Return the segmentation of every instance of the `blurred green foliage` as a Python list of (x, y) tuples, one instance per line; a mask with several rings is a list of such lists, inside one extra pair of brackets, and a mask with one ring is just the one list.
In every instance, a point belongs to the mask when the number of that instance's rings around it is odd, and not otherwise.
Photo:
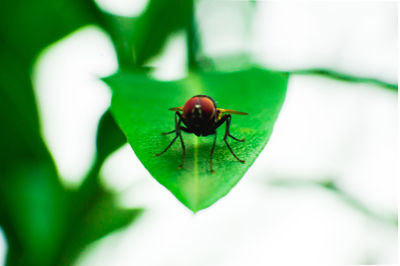
[[(120, 209), (115, 202), (115, 196), (103, 189), (98, 179), (100, 167), (109, 154), (127, 142), (109, 112), (105, 113), (99, 125), (97, 141), (97, 155), (96, 160), (80, 188), (73, 190), (62, 186), (52, 158), (45, 145), (41, 136), (38, 115), (31, 77), (32, 67), (38, 55), (44, 48), (88, 23), (98, 25), (109, 33), (115, 45), (121, 68), (138, 67), (160, 50), (167, 36), (179, 28), (185, 28), (187, 9), (176, 10), (181, 6), (191, 6), (191, 1), (151, 1), (143, 15), (137, 18), (128, 18), (116, 16), (103, 12), (91, 0), (31, 1), (0, 1), (0, 122), (1, 126), (0, 135), (0, 224), (7, 238), (8, 244), (7, 265), (70, 265), (85, 246), (111, 232), (128, 225), (141, 213), (142, 209)], [(164, 14), (165, 27), (157, 27), (159, 15), (170, 11), (179, 14), (171, 20)], [(138, 60), (133, 61), (133, 54)]]
[[(240, 178), (267, 142), (284, 97), (288, 76), (280, 73), (257, 70), (242, 71), (231, 74), (222, 73), (206, 74), (197, 72), (187, 80), (170, 83), (161, 83), (137, 74), (149, 60), (161, 51), (167, 39), (177, 30), (186, 30), (189, 64), (191, 71), (203, 67), (197, 61), (198, 38), (194, 23), (193, 0), (150, 0), (144, 12), (137, 17), (121, 17), (101, 11), (92, 0), (64, 0), (54, 1), (2, 0), (0, 6), (0, 225), (6, 236), (8, 244), (7, 265), (70, 265), (87, 245), (100, 238), (131, 223), (140, 215), (143, 209), (121, 209), (115, 202), (116, 196), (103, 188), (99, 181), (99, 171), (106, 158), (126, 142), (125, 134), (121, 131), (118, 124), (123, 128), (139, 157), (155, 178), (169, 189), (186, 205), (194, 211), (207, 207), (229, 191)], [(31, 76), (32, 68), (40, 52), (49, 45), (88, 24), (98, 25), (111, 37), (117, 54), (120, 72), (108, 79), (117, 96), (113, 101), (113, 111), (116, 115), (118, 125), (109, 111), (105, 112), (99, 123), (96, 146), (97, 150), (96, 159), (80, 187), (76, 189), (68, 189), (61, 184), (59, 174), (41, 135), (39, 120)], [(206, 93), (213, 95), (222, 107), (241, 109), (252, 114), (248, 118), (234, 119), (232, 128), (253, 142), (246, 143), (246, 147), (256, 151), (238, 151), (249, 162), (244, 166), (234, 161), (222, 148), (215, 160), (217, 175), (222, 181), (199, 200), (190, 197), (193, 187), (187, 191), (177, 182), (172, 182), (167, 175), (161, 175), (162, 166), (169, 170), (171, 175), (176, 174), (177, 157), (171, 155), (151, 161), (149, 156), (143, 153), (143, 146), (152, 139), (140, 135), (154, 133), (154, 143), (160, 148), (169, 140), (158, 135), (159, 130), (169, 130), (172, 123), (172, 113), (168, 113), (167, 108), (176, 105), (182, 105), (185, 99), (197, 93), (199, 88), (189, 82), (193, 77), (205, 83)], [(143, 87), (158, 94), (158, 86), (166, 89), (160, 96), (157, 102), (145, 102), (139, 106), (134, 104), (144, 100)], [(146, 104), (153, 110), (158, 110), (151, 118), (160, 118), (156, 129), (142, 121), (146, 117), (142, 114)], [(125, 111), (141, 115), (137, 124), (128, 125), (131, 113), (125, 116)], [(244, 93), (259, 104), (251, 105), (239, 100)], [(203, 171), (198, 177), (211, 181), (210, 176)], [(172, 97), (171, 90), (181, 89), (179, 97)], [(236, 172), (232, 175), (225, 175), (228, 166)], [(276, 98), (274, 103), (267, 98), (271, 95)], [(191, 175), (187, 172), (182, 172), (186, 179)], [(120, 95), (129, 96), (123, 102)], [(244, 149), (235, 144), (234, 149)], [(202, 58), (207, 63), (213, 60)], [(192, 138), (188, 146), (195, 143)], [(244, 85), (236, 89), (236, 84)], [(133, 132), (139, 128), (144, 131)], [(159, 109), (153, 105), (158, 103)]]

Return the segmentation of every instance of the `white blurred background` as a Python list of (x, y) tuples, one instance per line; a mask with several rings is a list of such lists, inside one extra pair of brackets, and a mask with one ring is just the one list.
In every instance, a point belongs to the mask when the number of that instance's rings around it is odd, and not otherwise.
[[(235, 188), (225, 197), (209, 208), (194, 215), (151, 177), (138, 160), (129, 145), (124, 146), (110, 157), (102, 169), (103, 183), (111, 190), (120, 192), (120, 204), (127, 207), (145, 207), (145, 213), (128, 228), (96, 242), (87, 249), (76, 265), (230, 265), (323, 264), (397, 264), (397, 230), (392, 217), (397, 217), (398, 137), (397, 93), (373, 84), (345, 82), (321, 76), (291, 75), (287, 97), (268, 145)], [(201, 0), (197, 4), (196, 15), (203, 54), (211, 58), (240, 54), (247, 54), (258, 64), (271, 69), (288, 70), (319, 68), (329, 69), (355, 76), (375, 78), (390, 83), (397, 83), (398, 41), (397, 2), (300, 2), (292, 3)], [(95, 137), (98, 120), (110, 103), (111, 94), (108, 87), (97, 78), (109, 75), (117, 70), (116, 56), (109, 38), (96, 26), (86, 26), (43, 51), (36, 65), (34, 76), (43, 132), (66, 186), (78, 186), (84, 173), (88, 171), (95, 152)], [(162, 54), (152, 59), (150, 65), (157, 67), (153, 77), (163, 80), (171, 80), (184, 77), (187, 71), (185, 35), (178, 32), (170, 38)], [(146, 1), (137, 1), (137, 7), (129, 1), (97, 0), (98, 5), (110, 12), (122, 15), (138, 15), (145, 6)], [(333, 180), (343, 194), (324, 188), (318, 183)], [(0, 231), (0, 261), (4, 260), (6, 245)], [(276, 185), (279, 180), (289, 181), (290, 185)]]

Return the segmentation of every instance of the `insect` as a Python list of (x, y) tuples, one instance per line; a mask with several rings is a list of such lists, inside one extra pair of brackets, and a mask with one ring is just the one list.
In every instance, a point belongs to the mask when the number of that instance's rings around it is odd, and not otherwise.
[(197, 95), (190, 98), (183, 106), (170, 108), (168, 109), (175, 112), (175, 129), (161, 134), (164, 135), (175, 133), (175, 137), (161, 153), (155, 154), (155, 156), (160, 156), (168, 150), (179, 136), (182, 148), (182, 161), (178, 168), (182, 169), (185, 161), (186, 151), (181, 132), (192, 133), (198, 136), (205, 136), (214, 135), (214, 140), (211, 149), (209, 161), (210, 171), (214, 172), (212, 165), (212, 159), (216, 142), (217, 134), (216, 129), (226, 122), (226, 128), (224, 137), (224, 141), (232, 155), (241, 163), (245, 163), (245, 161), (238, 158), (227, 141), (227, 138), (230, 137), (235, 140), (241, 142), (245, 141), (245, 139), (238, 139), (230, 134), (231, 114), (248, 115), (247, 113), (237, 111), (229, 109), (225, 109), (217, 108), (215, 102), (211, 97), (204, 95)]

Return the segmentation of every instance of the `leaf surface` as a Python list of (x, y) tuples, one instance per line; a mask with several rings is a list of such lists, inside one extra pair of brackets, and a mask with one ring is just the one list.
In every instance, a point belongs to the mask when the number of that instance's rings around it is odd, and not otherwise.
[[(186, 206), (194, 212), (206, 208), (228, 193), (233, 186), (238, 182), (266, 145), (285, 97), (288, 77), (285, 73), (272, 72), (256, 68), (228, 73), (191, 73), (186, 79), (170, 82), (155, 81), (144, 74), (120, 72), (110, 77), (105, 80), (113, 90), (112, 110), (117, 122), (126, 135), (129, 142), (138, 157), (155, 179), (169, 190)], [(246, 142), (237, 142), (231, 138), (227, 140), (238, 157), (246, 161), (245, 165), (239, 162), (231, 154), (223, 141), (225, 125), (221, 126), (217, 131), (218, 138), (213, 159), (214, 174), (210, 172), (209, 159), (213, 136), (197, 137), (192, 134), (182, 133), (186, 147), (186, 161), (183, 169), (178, 169), (182, 156), (182, 149), (178, 139), (166, 153), (158, 157), (153, 156), (165, 148), (173, 138), (174, 134), (163, 136), (159, 133), (174, 130), (174, 113), (167, 108), (182, 106), (191, 97), (199, 94), (204, 94), (211, 97), (216, 101), (217, 107), (236, 110), (249, 113), (248, 116), (232, 115), (231, 134), (238, 138), (245, 138)]]

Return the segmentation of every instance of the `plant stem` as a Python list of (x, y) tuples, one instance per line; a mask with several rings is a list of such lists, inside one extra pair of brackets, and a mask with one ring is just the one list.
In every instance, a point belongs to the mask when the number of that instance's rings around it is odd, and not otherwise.
[(197, 28), (195, 16), (195, 4), (193, 0), (190, 0), (190, 5), (189, 22), (186, 28), (187, 40), (187, 47), (188, 65), (190, 69), (194, 70), (199, 68), (198, 61), (197, 63), (198, 43)]
[(379, 86), (397, 92), (398, 90), (398, 85), (396, 84), (388, 83), (377, 79), (364, 77), (359, 77), (346, 74), (337, 72), (332, 70), (326, 69), (314, 68), (316, 69), (310, 69), (298, 70), (288, 71), (289, 74), (313, 75), (320, 75), (328, 77), (334, 79), (346, 81), (350, 82), (354, 82), (367, 83)]

